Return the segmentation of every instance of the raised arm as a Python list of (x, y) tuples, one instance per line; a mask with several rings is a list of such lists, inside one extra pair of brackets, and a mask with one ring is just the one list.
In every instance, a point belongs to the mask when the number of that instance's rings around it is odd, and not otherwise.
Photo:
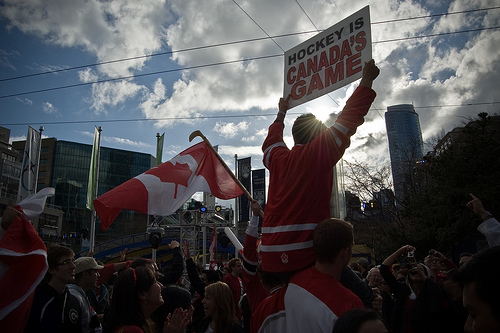
[(400, 256), (400, 255), (409, 253), (410, 252), (415, 250), (415, 247), (414, 247), (410, 245), (405, 245), (397, 250), (388, 257), (383, 261), (382, 265), (386, 265), (386, 266), (390, 267), (397, 261)]
[(373, 81), (377, 78), (380, 72), (380, 70), (375, 64), (375, 62), (372, 58), (370, 61), (365, 63), (363, 70), (363, 75), (360, 84), (360, 86), (364, 86), (369, 88), (373, 87), (372, 86)]
[(482, 219), (483, 222), (476, 229), (481, 232), (487, 239), (489, 246), (495, 246), (500, 245), (500, 224), (498, 220), (494, 218), (492, 214), (485, 210), (481, 201), (471, 193), (470, 194), (472, 200), (468, 202), (466, 206)]

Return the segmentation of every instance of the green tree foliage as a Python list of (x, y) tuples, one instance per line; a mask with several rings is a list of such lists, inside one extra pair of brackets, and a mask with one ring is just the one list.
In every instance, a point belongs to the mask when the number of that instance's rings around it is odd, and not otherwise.
[(419, 172), (425, 179), (421, 186), (408, 193), (404, 203), (405, 209), (403, 213), (404, 217), (409, 223), (410, 234), (409, 241), (420, 249), (429, 249), (434, 248), (444, 253), (451, 253), (454, 245), (477, 232), (476, 228), (480, 221), (470, 210), (466, 208), (466, 203), (471, 200), (469, 193), (473, 193), (482, 200), (484, 206), (494, 214), (500, 212), (500, 120), (498, 116), (492, 118), (485, 113), (480, 113), (477, 119), (472, 120), (454, 135), (452, 144), (438, 154), (428, 156), (427, 161)]
[(453, 131), (451, 144), (426, 156), (426, 162), (415, 166), (411, 184), (406, 185), (405, 201), (400, 205), (384, 206), (376, 202), (375, 193), (391, 187), (391, 180), (386, 167), (371, 169), (359, 163), (346, 163), (346, 188), (363, 200), (375, 200), (374, 209), (366, 211), (360, 217), (351, 216), (347, 219), (355, 225), (355, 242), (365, 244), (375, 250), (378, 263), (404, 244), (414, 245), (417, 249), (417, 259), (422, 260), (430, 249), (435, 249), (446, 255), (451, 255), (455, 245), (478, 233), (476, 229), (481, 220), (465, 206), (471, 199), (469, 192), (481, 199), (485, 208), (497, 217), (500, 217), (500, 116), (489, 117), (485, 112), (473, 119), (469, 119), (463, 127)]

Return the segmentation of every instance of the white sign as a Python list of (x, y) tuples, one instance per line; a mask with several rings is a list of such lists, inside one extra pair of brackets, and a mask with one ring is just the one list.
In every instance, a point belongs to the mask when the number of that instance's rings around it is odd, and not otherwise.
[(333, 91), (362, 77), (362, 70), (364, 63), (372, 59), (370, 16), (369, 5), (344, 20), (291, 49), (285, 52), (285, 76), (283, 97), (286, 98), (290, 93), (289, 109)]

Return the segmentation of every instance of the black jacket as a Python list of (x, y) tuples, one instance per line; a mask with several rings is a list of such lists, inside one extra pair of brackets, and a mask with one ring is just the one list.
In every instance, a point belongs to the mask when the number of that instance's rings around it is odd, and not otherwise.
[(36, 289), (30, 314), (24, 332), (29, 333), (80, 333), (82, 332), (81, 323), (81, 312), (78, 299), (70, 293), (67, 288), (60, 294), (48, 284), (42, 283)]

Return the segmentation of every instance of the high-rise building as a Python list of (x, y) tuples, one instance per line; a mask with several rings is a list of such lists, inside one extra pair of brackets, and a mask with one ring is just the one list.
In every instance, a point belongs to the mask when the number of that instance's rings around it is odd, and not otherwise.
[(1, 203), (5, 205), (11, 205), (16, 203), (17, 196), (22, 166), (22, 156), (24, 155), (12, 150), (9, 144), (10, 133), (10, 129), (0, 127), (0, 151), (1, 155), (0, 162), (0, 198), (2, 198)]
[(423, 143), (418, 114), (415, 111), (413, 105), (409, 104), (402, 104), (388, 107), (385, 116), (387, 134), (388, 138), (395, 196), (397, 203), (401, 203), (404, 198), (405, 190), (412, 185), (411, 175), (415, 164), (423, 159)]
[[(64, 219), (61, 232), (63, 236), (69, 233), (79, 233), (84, 229), (89, 228), (91, 219), (91, 212), (86, 207), (87, 188), (92, 150), (92, 145), (47, 138), (42, 140), (37, 188), (40, 189), (49, 186), (55, 188), (55, 195), (47, 200), (52, 204), (60, 207), (64, 213)], [(98, 188), (98, 196), (106, 192), (128, 180), (156, 166), (156, 160), (152, 155), (141, 153), (103, 147), (101, 145), (100, 154)], [(108, 232), (101, 234), (101, 238), (111, 238), (134, 233), (144, 232), (147, 224), (146, 215), (124, 210), (115, 221)], [(14, 151), (22, 152), (26, 141), (19, 141), (12, 144)], [(96, 239), (99, 238), (100, 227), (96, 226)]]
[[(7, 206), (11, 206), (17, 204), (18, 196), (19, 184), (22, 171), (24, 149), (24, 145), (17, 150), (11, 149), (13, 147), (9, 144), (10, 134), (10, 130), (6, 128), (0, 127), (0, 149), (2, 156), (0, 160), (1, 181), (0, 186), (0, 211), (2, 212)], [(57, 236), (57, 230), (61, 230), (63, 218), (63, 212), (56, 206), (47, 203), (43, 211), (38, 217), (31, 221), (36, 229), (45, 240), (44, 236)]]

